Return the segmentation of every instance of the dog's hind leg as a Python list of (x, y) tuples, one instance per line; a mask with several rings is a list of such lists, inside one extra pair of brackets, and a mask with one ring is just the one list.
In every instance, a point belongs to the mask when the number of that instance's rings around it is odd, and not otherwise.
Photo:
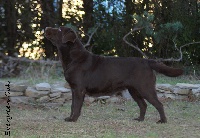
[(146, 93), (144, 98), (158, 110), (160, 116), (160, 120), (156, 123), (167, 123), (167, 119), (164, 112), (163, 104), (159, 101), (156, 93), (155, 88), (151, 88), (153, 89), (146, 89), (148, 90), (148, 94), (147, 95)]
[(156, 98), (155, 99), (149, 98), (146, 100), (153, 105), (158, 111), (160, 115), (160, 120), (156, 123), (167, 123), (167, 119), (165, 115), (163, 106), (161, 102)]
[(130, 94), (134, 100), (138, 105), (140, 109), (140, 116), (139, 117), (134, 119), (135, 120), (139, 121), (143, 121), (144, 120), (146, 111), (147, 105), (143, 98), (142, 97), (138, 92), (138, 91), (132, 88), (128, 89)]

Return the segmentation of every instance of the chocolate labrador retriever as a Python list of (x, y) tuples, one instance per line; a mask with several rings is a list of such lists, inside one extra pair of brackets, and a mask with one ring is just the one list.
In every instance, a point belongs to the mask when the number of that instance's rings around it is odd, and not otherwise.
[(162, 103), (158, 99), (156, 92), (155, 87), (156, 78), (153, 71), (154, 70), (167, 76), (174, 77), (181, 75), (184, 72), (180, 69), (172, 68), (160, 63), (153, 60), (139, 58), (133, 57), (106, 57), (93, 54), (87, 51), (84, 47), (81, 42), (78, 38), (76, 33), (70, 28), (65, 27), (55, 28), (47, 27), (45, 30), (45, 34), (46, 38), (50, 40), (58, 49), (58, 54), (62, 64), (64, 71), (64, 75), (66, 80), (70, 85), (72, 89), (72, 98), (71, 113), (70, 117), (66, 118), (65, 121), (73, 122), (77, 121), (77, 120), (80, 115), (85, 95), (86, 94), (93, 96), (107, 95), (111, 95), (120, 90), (128, 89), (132, 97), (137, 103), (140, 109), (140, 113), (139, 117), (134, 120), (143, 121), (145, 116), (147, 105), (145, 101), (146, 100), (154, 106), (158, 111), (160, 115), (160, 120), (156, 123), (166, 123), (167, 121), (164, 111)]

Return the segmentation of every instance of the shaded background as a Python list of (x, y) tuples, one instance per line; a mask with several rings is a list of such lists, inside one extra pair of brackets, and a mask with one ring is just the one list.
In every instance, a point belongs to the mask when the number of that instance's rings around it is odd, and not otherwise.
[[(123, 56), (130, 56), (143, 57), (140, 53), (133, 48), (129, 46), (123, 41), (123, 37), (133, 28), (136, 26), (144, 26), (149, 22), (153, 27), (134, 32), (128, 37), (128, 41), (139, 46), (140, 49), (151, 58), (162, 58), (179, 57), (179, 53), (174, 47), (175, 44), (179, 47), (187, 43), (200, 41), (200, 2), (197, 0), (120, 0), (0, 0), (0, 53), (3, 53), (9, 56), (26, 57), (33, 59), (57, 59), (57, 50), (44, 36), (44, 28), (48, 26), (57, 27), (65, 25), (74, 27), (78, 31), (83, 43), (87, 43), (88, 37), (86, 34), (90, 34), (92, 29), (93, 28), (100, 24), (98, 29), (92, 39), (91, 44), (93, 53), (102, 55)], [(189, 66), (200, 65), (200, 44), (194, 44), (183, 49), (183, 60), (181, 64)]]

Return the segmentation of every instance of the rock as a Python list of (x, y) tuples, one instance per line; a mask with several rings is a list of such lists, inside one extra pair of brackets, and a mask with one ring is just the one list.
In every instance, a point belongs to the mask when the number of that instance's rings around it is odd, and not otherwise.
[(173, 92), (168, 90), (156, 89), (157, 92), (162, 93), (173, 93)]
[(65, 87), (65, 82), (57, 82), (53, 84), (52, 83), (51, 88), (58, 87)]
[(0, 82), (0, 91), (3, 91), (5, 86), (4, 82)]
[(60, 103), (60, 104), (64, 103), (66, 99), (64, 98), (59, 98), (51, 100), (53, 103)]
[(114, 97), (116, 96), (112, 97), (106, 100), (107, 103), (117, 103), (121, 101), (119, 97)]
[[(10, 87), (10, 91), (23, 92), (25, 91), (28, 86), (28, 82), (26, 81), (19, 81), (12, 83), (11, 81), (10, 85), (9, 89)], [(4, 86), (10, 83), (6, 82), (0, 82), (0, 91), (7, 90), (7, 87), (9, 86)]]
[(100, 100), (105, 100), (110, 98), (110, 96), (101, 96), (96, 99)]
[(94, 102), (95, 100), (95, 98), (87, 96), (87, 97), (84, 98), (84, 102), (88, 104), (90, 104)]
[(49, 94), (49, 95), (51, 98), (54, 97), (61, 97), (62, 92), (61, 94), (61, 92), (57, 92), (53, 93)]
[(59, 82), (52, 84), (52, 87), (63, 87), (71, 89), (71, 88), (68, 82), (62, 81), (64, 82)]
[(40, 98), (35, 101), (37, 102), (41, 102), (39, 103), (47, 102), (51, 99), (50, 98), (49, 96), (44, 96), (40, 97)]
[(52, 88), (51, 91), (52, 93), (59, 92), (66, 93), (71, 92), (71, 89), (70, 89), (63, 87), (55, 87), (57, 88)]
[(72, 93), (62, 93), (61, 97), (65, 98), (67, 100), (65, 101), (72, 100)]
[(53, 84), (51, 88), (51, 92), (53, 93), (58, 92), (66, 93), (64, 92), (71, 92), (71, 89), (70, 88), (66, 88), (65, 85), (67, 83), (63, 82), (58, 82), (60, 83)]
[(162, 93), (158, 92), (157, 94), (158, 98), (165, 98), (165, 97), (164, 93)]
[(18, 96), (14, 97), (10, 97), (11, 102), (14, 103), (25, 103), (34, 102), (34, 98), (25, 96)]
[(195, 84), (196, 87), (200, 88), (200, 84)]
[(66, 82), (64, 86), (66, 88), (71, 89), (71, 88), (68, 82)]
[[(10, 96), (11, 98), (12, 96), (22, 96), (24, 93), (23, 92), (12, 92), (12, 91), (0, 91), (0, 98), (7, 97)], [(5, 95), (5, 94), (7, 94)], [(7, 95), (7, 96), (6, 96)]]
[(176, 95), (175, 98), (175, 100), (184, 100), (188, 99), (188, 96), (186, 95)]
[(196, 98), (200, 98), (200, 93), (196, 93), (195, 96)]
[(31, 87), (28, 87), (26, 90), (25, 95), (29, 97), (40, 97), (46, 95), (50, 93), (49, 91), (38, 91), (35, 89)]
[(170, 94), (166, 93), (165, 95), (164, 93), (164, 98), (169, 98), (173, 100), (183, 100), (188, 98), (188, 96), (186, 95), (182, 95)]
[(196, 99), (197, 98), (200, 99), (200, 87), (197, 89), (192, 89), (192, 93)]
[(178, 95), (174, 94), (170, 93), (172, 94), (166, 93), (159, 93), (157, 94), (159, 98), (167, 98), (175, 100), (180, 100), (187, 99), (188, 96), (186, 95)]
[(200, 93), (200, 87), (197, 89), (192, 89), (192, 92), (193, 94)]
[(19, 84), (15, 84), (11, 83), (10, 86), (10, 90), (12, 91), (21, 92), (25, 92), (25, 90), (26, 90), (28, 86), (27, 85)]
[(30, 81), (24, 80), (20, 81), (17, 81), (16, 84), (19, 85), (24, 85), (28, 86), (30, 83)]
[(167, 91), (173, 91), (173, 86), (170, 84), (156, 84), (156, 89), (159, 89)]
[(196, 89), (200, 87), (199, 84), (192, 84), (182, 83), (178, 83), (174, 86), (184, 89)]
[(192, 92), (191, 91), (190, 89), (184, 89), (178, 88), (174, 88), (174, 93), (176, 94), (183, 95), (187, 95)]
[(130, 94), (128, 90), (123, 90), (122, 93), (122, 97), (127, 100), (132, 100), (132, 96)]
[(9, 92), (9, 95), (10, 97), (15, 96), (21, 96), (25, 93), (21, 92), (10, 92), (12, 91), (8, 92), (7, 91), (7, 95)]
[(5, 95), (5, 91), (0, 91), (0, 98), (8, 97)]
[(164, 94), (164, 98), (169, 98), (175, 100), (176, 99), (176, 95), (174, 94)]
[(51, 87), (49, 83), (40, 83), (35, 85), (36, 89), (36, 90), (41, 91), (50, 91), (51, 89)]

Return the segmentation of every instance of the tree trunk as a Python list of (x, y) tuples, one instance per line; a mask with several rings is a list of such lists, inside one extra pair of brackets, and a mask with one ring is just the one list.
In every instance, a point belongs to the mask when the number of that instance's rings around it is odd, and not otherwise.
[(63, 0), (60, 0), (58, 4), (59, 4), (58, 11), (57, 15), (58, 13), (58, 26), (62, 26), (63, 20), (62, 14), (62, 10)]
[(83, 18), (83, 24), (85, 33), (86, 32), (88, 32), (88, 29), (92, 27), (94, 27), (93, 14), (93, 0), (83, 0), (83, 5), (85, 14)]
[(16, 34), (17, 36), (16, 27), (16, 11), (15, 6), (16, 0), (6, 0), (5, 5), (5, 13), (6, 25), (7, 41), (6, 46), (6, 50), (9, 56), (14, 56), (16, 52), (18, 52), (16, 48), (15, 50), (16, 42)]
[[(47, 27), (54, 27), (57, 19), (55, 15), (55, 11), (54, 6), (53, 4), (54, 0), (41, 0), (41, 5), (43, 13), (42, 15), (41, 24), (41, 28), (44, 29)], [(54, 53), (56, 50), (56, 49), (52, 44), (50, 41), (45, 38), (43, 40), (44, 45), (43, 46), (45, 50), (45, 51), (46, 58), (50, 58), (50, 59), (54, 58)]]
[[(143, 12), (143, 10), (137, 7), (135, 3), (135, 0), (126, 0), (125, 3), (126, 9), (125, 26), (125, 27), (127, 31), (126, 33), (130, 31), (130, 29), (132, 29), (136, 26), (133, 24), (135, 24), (133, 20), (133, 15), (135, 14), (139, 14)], [(143, 46), (143, 40), (142, 35), (137, 33), (138, 32), (134, 32), (134, 35), (129, 36), (128, 41), (134, 45), (138, 45), (138, 46), (141, 50)], [(126, 49), (124, 50), (126, 50), (125, 54), (127, 55), (125, 56), (130, 56), (141, 57), (142, 55), (136, 50), (131, 47), (126, 45), (126, 44), (123, 43), (124, 46), (125, 44)]]
[[(126, 8), (126, 14), (125, 18), (124, 27), (126, 31), (125, 34), (130, 31), (131, 28), (133, 28), (133, 17), (132, 19), (133, 14), (135, 11), (135, 6), (134, 2), (136, 2), (131, 0), (126, 0), (124, 4), (125, 4)], [(123, 55), (128, 56), (132, 56), (133, 52), (132, 54), (132, 49), (134, 48), (129, 47), (126, 43), (122, 42), (122, 44), (124, 48), (124, 51), (122, 48), (123, 52)], [(130, 39), (129, 41), (131, 42)]]
[(172, 13), (173, 1), (171, 0), (164, 0), (162, 1), (161, 14), (162, 22), (160, 23), (165, 23), (173, 21), (172, 20)]

